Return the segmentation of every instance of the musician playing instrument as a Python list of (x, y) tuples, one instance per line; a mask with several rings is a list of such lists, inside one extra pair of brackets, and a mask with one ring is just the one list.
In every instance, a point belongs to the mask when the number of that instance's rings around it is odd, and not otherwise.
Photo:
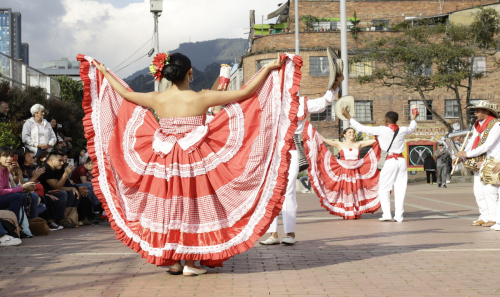
[[(474, 113), (477, 118), (474, 128), (473, 134), (464, 151), (461, 151), (456, 154), (456, 157), (470, 159), (480, 157), (492, 156), (496, 158), (500, 158), (500, 128), (498, 118), (497, 106), (485, 100), (481, 100), (475, 105), (467, 108), (474, 108)], [(481, 182), (479, 172), (474, 170), (474, 193), (480, 214), (479, 219), (473, 222), (472, 226), (477, 226), (490, 227), (496, 224), (497, 209), (498, 186), (489, 184), (485, 185)], [(482, 160), (478, 160), (478, 170)], [(453, 160), (460, 162), (463, 159)]]

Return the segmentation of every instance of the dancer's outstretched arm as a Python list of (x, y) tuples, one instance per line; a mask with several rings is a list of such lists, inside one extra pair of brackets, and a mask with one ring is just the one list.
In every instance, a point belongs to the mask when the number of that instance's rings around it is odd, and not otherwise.
[(360, 141), (359, 142), (360, 146), (358, 147), (361, 148), (374, 145), (377, 141), (376, 139), (370, 139), (372, 140)]
[(324, 138), (321, 134), (320, 136), (325, 144), (332, 146), (336, 148), (341, 149), (340, 143), (339, 141), (335, 141)]
[(226, 91), (222, 92), (209, 90), (200, 92), (199, 95), (201, 97), (200, 104), (204, 104), (207, 109), (214, 106), (227, 104), (239, 101), (251, 97), (263, 83), (267, 76), (271, 71), (280, 67), (285, 62), (283, 61), (276, 60), (266, 65), (264, 69), (243, 89), (231, 91)]
[[(199, 93), (200, 99), (198, 104), (202, 105), (206, 109), (213, 106), (227, 104), (239, 101), (250, 97), (254, 94), (264, 81), (270, 71), (281, 67), (285, 60), (282, 61), (276, 60), (269, 63), (244, 89), (240, 90), (220, 92), (216, 91), (203, 91)], [(115, 91), (121, 96), (127, 100), (142, 106), (150, 108), (153, 108), (157, 97), (162, 93), (158, 92), (141, 93), (129, 91), (111, 75), (103, 64), (98, 64), (94, 59), (93, 63), (99, 71), (101, 71)]]

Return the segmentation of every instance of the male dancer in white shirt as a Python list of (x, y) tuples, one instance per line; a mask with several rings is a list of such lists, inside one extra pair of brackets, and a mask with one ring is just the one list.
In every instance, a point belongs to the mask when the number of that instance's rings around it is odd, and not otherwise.
[(399, 117), (398, 113), (391, 111), (387, 112), (385, 116), (385, 122), (386, 126), (372, 127), (362, 125), (352, 118), (344, 108), (342, 114), (349, 120), (352, 127), (358, 132), (362, 132), (371, 135), (376, 135), (382, 150), (387, 151), (397, 129), (399, 128), (399, 132), (395, 138), (389, 151), (384, 165), (381, 171), (379, 181), (379, 189), (378, 193), (381, 204), (381, 208), (383, 213), (380, 221), (392, 221), (390, 201), (390, 192), (394, 186), (395, 206), (395, 213), (394, 220), (398, 222), (403, 222), (404, 202), (408, 178), (406, 161), (401, 153), (405, 150), (405, 139), (406, 135), (413, 134), (417, 126), (415, 119), (417, 114), (412, 115), (412, 120), (409, 127), (399, 127), (397, 124)]
[[(286, 233), (286, 237), (281, 241), (282, 244), (289, 245), (295, 244), (295, 230), (297, 209), (296, 194), (296, 182), (299, 171), (299, 158), (297, 150), (290, 150), (291, 158), (291, 162), (288, 175), (288, 182), (284, 201), (281, 212), (283, 220), (284, 232)], [(339, 90), (338, 86), (344, 80), (344, 76), (338, 76), (335, 80), (332, 90), (328, 90), (324, 96), (320, 98), (309, 100), (305, 97), (300, 97), (299, 100), (300, 104), (297, 116), (299, 117), (298, 126), (295, 132), (296, 135), (301, 135), (305, 125), (305, 119), (308, 113), (320, 113), (325, 111), (326, 107), (331, 105)], [(272, 234), (269, 238), (263, 241), (260, 241), (260, 244), (267, 245), (272, 245), (280, 243), (277, 230), (278, 226), (278, 215), (271, 224), (267, 232)]]
[[(474, 107), (474, 113), (477, 119), (472, 136), (464, 151), (458, 152), (455, 156), (459, 158), (469, 158), (477, 157), (485, 153), (488, 156), (492, 156), (496, 158), (500, 158), (500, 127), (497, 120), (498, 114), (493, 105), (485, 100), (480, 100)], [(497, 211), (498, 186), (488, 184), (484, 185), (480, 180), (479, 171), (474, 171), (474, 195), (479, 209), (480, 215), (478, 220), (473, 222), (472, 226), (492, 227), (498, 221), (496, 217)], [(486, 129), (491, 122), (492, 124), (491, 129)], [(457, 160), (461, 163), (462, 159)]]

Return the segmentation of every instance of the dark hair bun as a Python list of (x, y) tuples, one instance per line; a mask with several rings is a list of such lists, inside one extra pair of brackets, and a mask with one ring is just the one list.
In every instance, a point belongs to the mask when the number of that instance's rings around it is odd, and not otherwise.
[(179, 53), (175, 53), (170, 57), (169, 64), (164, 67), (162, 71), (162, 76), (168, 80), (174, 83), (179, 83), (184, 80), (186, 76), (188, 71), (192, 68), (190, 59), (186, 56)]

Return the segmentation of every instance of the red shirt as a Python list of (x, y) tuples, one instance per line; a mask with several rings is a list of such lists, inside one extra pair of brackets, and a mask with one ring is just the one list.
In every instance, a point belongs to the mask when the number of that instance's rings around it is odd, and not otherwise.
[(75, 183), (77, 184), (81, 184), (82, 183), (81, 176), (85, 176), (87, 179), (87, 183), (89, 180), (87, 175), (87, 171), (84, 166), (85, 165), (80, 165), (74, 170), (71, 176), (71, 180)]

